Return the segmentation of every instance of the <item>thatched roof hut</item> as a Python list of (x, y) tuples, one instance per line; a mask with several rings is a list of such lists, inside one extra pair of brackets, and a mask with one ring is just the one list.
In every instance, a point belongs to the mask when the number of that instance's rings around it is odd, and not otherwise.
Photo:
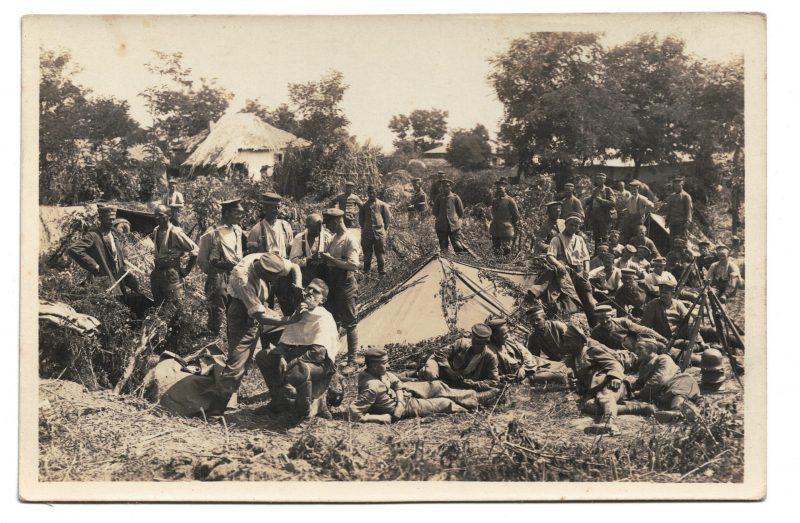
[(208, 135), (181, 165), (189, 167), (192, 172), (197, 168), (215, 168), (221, 170), (227, 170), (235, 166), (243, 166), (253, 178), (260, 178), (262, 171), (271, 176), (273, 166), (282, 160), (283, 153), (288, 146), (303, 147), (310, 145), (308, 141), (270, 125), (251, 113), (235, 113), (222, 116), (212, 127)]

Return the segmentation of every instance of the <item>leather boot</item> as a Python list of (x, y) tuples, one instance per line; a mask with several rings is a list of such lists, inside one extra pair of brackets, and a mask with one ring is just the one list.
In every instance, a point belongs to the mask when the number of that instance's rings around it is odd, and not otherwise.
[(618, 407), (618, 415), (637, 415), (646, 417), (651, 416), (655, 413), (655, 409), (653, 405), (646, 403), (633, 401), (629, 401), (624, 404), (620, 404)]

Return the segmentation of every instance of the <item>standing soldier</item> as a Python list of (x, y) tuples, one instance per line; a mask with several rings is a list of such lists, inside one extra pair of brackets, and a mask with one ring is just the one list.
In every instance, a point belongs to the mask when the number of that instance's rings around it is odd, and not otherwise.
[(582, 203), (578, 197), (576, 197), (574, 193), (575, 187), (574, 183), (568, 182), (563, 185), (565, 196), (561, 203), (561, 213), (560, 217), (564, 219), (571, 214), (577, 213), (583, 216), (584, 215), (584, 211)]
[(588, 279), (590, 257), (584, 238), (577, 232), (582, 222), (582, 216), (573, 213), (565, 221), (564, 231), (552, 239), (547, 254), (548, 261), (558, 269), (561, 274), (568, 272), (581, 302), (589, 324), (592, 328), (596, 323), (594, 312), (595, 306), (591, 285)]
[[(152, 294), (155, 304), (159, 305), (166, 301), (171, 301), (179, 305), (182, 298), (182, 288), (183, 280), (191, 271), (195, 264), (198, 254), (198, 247), (184, 232), (181, 227), (173, 225), (170, 220), (171, 216), (170, 208), (160, 203), (155, 210), (155, 214), (158, 224), (151, 235), (154, 244), (155, 266), (150, 276)], [(181, 262), (184, 254), (188, 254), (188, 261), (185, 267), (181, 267)]]
[[(262, 208), (263, 218), (248, 231), (247, 238), (247, 253), (272, 253), (288, 260), (292, 241), (294, 236), (291, 226), (287, 221), (278, 218), (280, 210), (281, 196), (273, 192), (262, 193)], [(274, 297), (278, 302), (284, 315), (288, 315), (292, 313), (300, 297), (292, 290), (288, 279), (284, 278), (274, 284)]]
[(199, 240), (199, 252), (197, 262), (200, 268), (207, 276), (204, 289), (208, 306), (208, 315), (207, 328), (214, 335), (219, 335), (221, 330), (228, 303), (227, 287), (231, 270), (240, 262), (244, 255), (243, 245), (245, 240), (243, 231), (239, 224), (244, 212), (240, 198), (221, 202), (221, 224), (208, 230)]
[(360, 228), (359, 218), (360, 210), (363, 204), (362, 200), (358, 196), (353, 193), (356, 184), (351, 181), (346, 181), (345, 184), (344, 192), (338, 195), (333, 201), (331, 205), (332, 208), (338, 208), (344, 212), (344, 222), (347, 228)]
[(428, 197), (422, 188), (422, 182), (421, 178), (412, 178), (413, 191), (408, 208), (408, 210), (412, 217), (418, 218), (424, 215), (428, 210)]
[(320, 278), (324, 280), (325, 268), (320, 256), (326, 249), (332, 237), (331, 233), (323, 227), (323, 219), (320, 214), (312, 213), (306, 217), (306, 227), (304, 231), (296, 235), (292, 243), (289, 260), (301, 267), (303, 275), (303, 284), (306, 285), (315, 278)]
[(98, 208), (100, 226), (96, 229), (91, 230), (82, 238), (70, 246), (67, 251), (68, 255), (74, 260), (93, 277), (108, 278), (109, 286), (120, 280), (113, 290), (116, 294), (126, 298), (128, 289), (139, 293), (139, 284), (134, 275), (128, 272), (122, 248), (113, 225), (116, 215), (116, 208), (108, 206)]
[(563, 202), (555, 201), (551, 201), (546, 204), (546, 211), (547, 215), (546, 219), (536, 232), (534, 240), (535, 241), (534, 250), (537, 253), (547, 252), (551, 241), (563, 231), (564, 227), (564, 222), (560, 218)]
[(673, 188), (674, 192), (666, 199), (666, 212), (665, 220), (670, 232), (670, 238), (673, 242), (676, 237), (686, 237), (687, 229), (692, 220), (693, 210), (693, 204), (691, 196), (683, 189), (684, 178), (679, 176), (673, 180)]
[(177, 190), (178, 186), (178, 180), (174, 178), (170, 178), (168, 181), (168, 189), (161, 200), (161, 204), (165, 205), (171, 209), (171, 222), (175, 225), (180, 227), (180, 213), (185, 204), (184, 197), (182, 193)]
[(616, 228), (622, 229), (629, 203), (632, 197), (631, 192), (625, 189), (625, 184), (623, 180), (619, 180), (614, 183), (614, 188), (616, 192), (616, 205), (617, 217)]
[(520, 215), (516, 201), (506, 193), (507, 181), (504, 177), (496, 181), (495, 196), (491, 208), (491, 214), (492, 218), (489, 230), (492, 240), (493, 249), (496, 254), (500, 253), (507, 255), (511, 253), (511, 247), (518, 232), (518, 228)]
[(392, 217), (388, 205), (377, 197), (377, 190), (373, 185), (367, 188), (368, 200), (360, 207), (359, 220), (362, 225), (361, 244), (363, 255), (363, 271), (366, 273), (370, 272), (373, 250), (376, 258), (379, 275), (385, 275), (385, 245)]
[(459, 196), (452, 192), (453, 181), (448, 179), (441, 180), (441, 187), (432, 209), (435, 220), (435, 229), (439, 242), (440, 250), (446, 252), (450, 243), (452, 243), (454, 252), (462, 252), (466, 250), (462, 242), (460, 231), (464, 214), (464, 209), (463, 204)]
[(326, 281), (330, 290), (329, 298), (325, 305), (330, 311), (340, 328), (344, 328), (346, 332), (348, 349), (346, 372), (351, 372), (355, 369), (356, 361), (356, 351), (358, 347), (357, 318), (357, 305), (356, 301), (358, 288), (355, 277), (355, 273), (359, 268), (360, 247), (358, 242), (349, 231), (344, 221), (344, 211), (335, 208), (326, 210), (323, 214), (325, 225), (334, 235), (327, 247), (326, 251), (320, 255), (326, 266)]
[(639, 226), (643, 225), (646, 216), (653, 211), (654, 205), (652, 201), (640, 193), (640, 184), (635, 179), (628, 184), (631, 196), (627, 203), (626, 207), (624, 223), (622, 228), (623, 236), (627, 241), (636, 234)]
[(594, 187), (590, 197), (587, 200), (588, 217), (591, 223), (595, 246), (607, 241), (607, 237), (612, 221), (612, 211), (615, 211), (616, 199), (615, 194), (611, 188), (605, 185), (607, 176), (603, 173), (597, 173), (594, 178)]

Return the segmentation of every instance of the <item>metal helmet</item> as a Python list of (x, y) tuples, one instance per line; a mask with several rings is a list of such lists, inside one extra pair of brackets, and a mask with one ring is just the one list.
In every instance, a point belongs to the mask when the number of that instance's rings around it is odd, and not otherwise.
[(723, 370), (723, 355), (719, 350), (711, 348), (704, 351), (701, 356), (701, 369), (704, 371), (718, 371)]

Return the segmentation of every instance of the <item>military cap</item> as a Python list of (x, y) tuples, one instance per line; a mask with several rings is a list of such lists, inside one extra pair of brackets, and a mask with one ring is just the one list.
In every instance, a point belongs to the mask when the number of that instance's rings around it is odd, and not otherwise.
[(698, 246), (704, 246), (702, 245), (709, 246), (711, 245), (709, 241), (705, 240), (702, 240), (698, 242)]
[(565, 219), (565, 223), (569, 223), (571, 221), (577, 221), (580, 223), (584, 222), (583, 221), (583, 217), (580, 213), (574, 212), (576, 213), (570, 213)]
[(495, 185), (502, 186), (507, 186), (508, 184), (508, 182), (506, 178), (504, 177), (502, 177), (495, 181)]
[(659, 283), (659, 289), (666, 289), (673, 290), (673, 292), (676, 288), (676, 285), (668, 281), (664, 281)]
[(179, 181), (176, 179), (172, 178), (168, 180), (168, 185), (178, 185)]
[(411, 181), (415, 183), (421, 183), (422, 181), (422, 179), (418, 177), (417, 178), (413, 178)]
[(596, 314), (601, 315), (612, 315), (614, 312), (614, 308), (610, 305), (604, 304), (602, 305), (598, 305), (595, 309)]
[(686, 179), (682, 176), (678, 175), (673, 180), (673, 181), (682, 182)]
[(487, 319), (486, 323), (492, 330), (496, 330), (502, 326), (507, 325), (507, 320), (503, 318), (493, 318), (488, 320)]
[(547, 208), (557, 206), (561, 206), (563, 205), (562, 202), (558, 201), (551, 201), (545, 204), (545, 205)]
[(98, 206), (98, 214), (101, 215), (116, 215), (117, 210), (116, 207), (112, 206)]
[(601, 259), (606, 260), (610, 259), (611, 261), (615, 260), (615, 256), (613, 252), (604, 252), (606, 253), (601, 253)]
[(444, 175), (445, 173), (444, 171), (440, 170), (438, 172), (437, 170), (437, 175)]
[(452, 180), (447, 178), (443, 178), (440, 182), (444, 184), (448, 184), (452, 185), (453, 183), (453, 181)]
[(621, 234), (619, 230), (615, 229), (610, 229), (608, 233), (609, 235), (614, 234), (620, 235)]
[(323, 211), (323, 217), (340, 217), (344, 216), (344, 212), (340, 209), (336, 208), (328, 208)]
[(274, 253), (265, 253), (258, 258), (255, 262), (255, 266), (257, 270), (263, 273), (274, 274), (285, 274), (289, 272), (287, 262), (284, 258)]
[(566, 189), (567, 188), (575, 188), (575, 184), (571, 182), (567, 182), (569, 183), (566, 183), (562, 186)]
[(364, 354), (365, 361), (375, 361), (388, 362), (388, 355), (385, 349), (381, 347), (369, 347)]
[(637, 271), (634, 269), (628, 268), (624, 268), (622, 269), (621, 270), (621, 275), (623, 278), (627, 277), (631, 277), (633, 278), (637, 276)]
[(673, 239), (673, 243), (676, 244), (680, 243), (685, 245), (686, 241), (683, 237), (679, 236), (678, 236)]
[(282, 199), (281, 195), (271, 191), (266, 192), (261, 194), (262, 200), (267, 203), (280, 203)]
[(540, 313), (544, 315), (545, 311), (543, 305), (537, 301), (531, 305), (531, 307), (526, 310), (525, 313), (526, 316), (530, 316), (535, 315)]
[(607, 242), (603, 242), (597, 245), (597, 249), (602, 248), (600, 247), (610, 248), (610, 246)]
[(476, 339), (484, 339), (488, 340), (491, 335), (491, 331), (490, 327), (483, 323), (479, 323), (472, 326), (471, 333)]
[(666, 258), (662, 257), (656, 257), (650, 262), (654, 265), (665, 265), (666, 263)]
[(729, 252), (730, 250), (727, 246), (723, 244), (720, 244), (715, 247), (715, 251), (720, 252), (718, 251), (722, 251)]
[(179, 209), (184, 207), (184, 204), (175, 202), (177, 203), (170, 203), (169, 206), (172, 209)]
[(642, 185), (640, 181), (635, 179), (628, 182), (627, 183), (628, 186), (636, 187), (640, 187)]
[(348, 180), (349, 181), (345, 181), (344, 185), (347, 186), (353, 187), (357, 184), (355, 182)]
[(630, 253), (633, 254), (635, 254), (638, 250), (635, 246), (630, 244), (626, 244), (625, 246), (625, 250)]
[(242, 199), (241, 198), (237, 198), (235, 199), (225, 200), (220, 202), (220, 205), (223, 210), (228, 207), (234, 206), (241, 203)]
[(603, 179), (607, 178), (607, 175), (605, 173), (601, 172), (594, 174), (594, 178), (603, 178)]
[(645, 245), (641, 245), (637, 247), (637, 251), (646, 251), (646, 253), (651, 254), (652, 254), (652, 251)]

